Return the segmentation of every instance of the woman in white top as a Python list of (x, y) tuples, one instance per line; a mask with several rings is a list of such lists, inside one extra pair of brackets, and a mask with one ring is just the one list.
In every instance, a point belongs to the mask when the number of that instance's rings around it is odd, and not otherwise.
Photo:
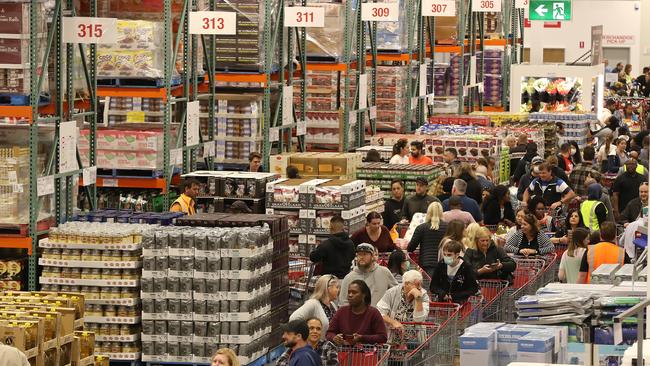
[(579, 227), (572, 231), (572, 239), (569, 244), (568, 249), (563, 253), (559, 267), (558, 277), (561, 282), (570, 283), (577, 283), (581, 262), (585, 252), (589, 243), (589, 229)]
[(399, 139), (393, 147), (393, 155), (388, 163), (392, 164), (409, 164), (409, 153), (408, 141), (405, 139)]
[(314, 292), (310, 299), (306, 301), (303, 305), (291, 314), (290, 320), (308, 320), (314, 318), (321, 320), (323, 330), (321, 338), (325, 340), (326, 330), (328, 329), (330, 321), (339, 307), (335, 303), (338, 298), (340, 291), (340, 283), (338, 278), (333, 275), (322, 275), (316, 282)]
[(601, 168), (606, 167), (608, 162), (608, 156), (616, 156), (616, 146), (614, 143), (614, 134), (610, 134), (605, 137), (604, 142), (599, 149), (596, 158), (599, 163)]

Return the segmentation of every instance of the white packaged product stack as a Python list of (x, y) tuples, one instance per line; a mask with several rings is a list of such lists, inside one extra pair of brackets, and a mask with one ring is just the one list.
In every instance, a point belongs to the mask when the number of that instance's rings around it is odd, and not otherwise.
[(235, 349), (243, 365), (256, 359), (268, 351), (271, 328), (270, 309), (272, 241), (268, 227), (213, 228), (191, 227), (167, 227), (155, 232), (143, 233), (143, 245), (142, 316), (143, 362), (181, 362), (210, 363), (210, 356), (218, 349), (224, 347)]
[(44, 250), (38, 264), (44, 267), (39, 281), (43, 291), (62, 291), (83, 293), (85, 297), (85, 306), (84, 329), (96, 333), (95, 354), (108, 356), (112, 360), (134, 361), (140, 359), (140, 318), (139, 309), (140, 301), (138, 289), (140, 285), (141, 253), (141, 232), (158, 226), (134, 224), (81, 222), (68, 222), (50, 230), (49, 238), (40, 241), (38, 246)]

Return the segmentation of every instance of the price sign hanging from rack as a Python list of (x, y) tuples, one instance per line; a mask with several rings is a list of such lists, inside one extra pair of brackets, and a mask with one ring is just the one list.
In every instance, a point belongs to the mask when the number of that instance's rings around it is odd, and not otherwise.
[(117, 18), (76, 17), (62, 17), (63, 37), (63, 43), (103, 44), (117, 44)]
[(362, 19), (364, 21), (375, 21), (380, 22), (395, 21), (399, 21), (399, 4), (395, 2), (391, 3), (361, 3)]
[(501, 12), (502, 4), (502, 0), (474, 0), (472, 3), (472, 11), (477, 12)]
[(236, 35), (236, 24), (237, 18), (235, 12), (209, 11), (198, 11), (196, 12), (190, 12), (189, 19), (189, 30), (190, 34), (221, 35)]
[(451, 17), (456, 16), (456, 0), (422, 0), (422, 16), (436, 16)]
[(284, 7), (284, 27), (317, 27), (321, 28), (324, 27), (325, 19), (325, 9), (321, 7)]
[(200, 141), (200, 136), (199, 111), (200, 107), (198, 101), (187, 102), (186, 119), (186, 124), (187, 128), (186, 133), (186, 145), (191, 146), (198, 145)]

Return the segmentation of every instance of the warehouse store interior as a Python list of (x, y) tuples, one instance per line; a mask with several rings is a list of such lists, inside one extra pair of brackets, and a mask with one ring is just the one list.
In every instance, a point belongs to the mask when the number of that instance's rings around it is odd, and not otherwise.
[(0, 0), (0, 366), (477, 366), (531, 366), (554, 365), (623, 366), (650, 364), (650, 278), (648, 268), (650, 121), (650, 2), (637, 0)]

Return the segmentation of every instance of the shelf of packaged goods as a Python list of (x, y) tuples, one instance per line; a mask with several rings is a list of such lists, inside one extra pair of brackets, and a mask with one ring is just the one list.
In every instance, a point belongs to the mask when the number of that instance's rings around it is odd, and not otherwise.
[[(97, 97), (130, 97), (153, 98), (166, 100), (166, 88), (138, 87), (129, 88), (119, 87), (97, 87)], [(172, 87), (171, 94), (183, 87), (179, 86)]]
[(120, 336), (112, 335), (96, 335), (95, 337), (95, 341), (116, 342), (134, 342), (139, 340), (141, 335), (137, 334), (133, 334), (131, 335), (118, 335)]
[(135, 269), (141, 267), (142, 263), (138, 261), (94, 261), (72, 260), (64, 260), (40, 258), (39, 261), (39, 265), (46, 266), (58, 267), (81, 268), (113, 269)]
[(92, 316), (84, 316), (84, 323), (89, 323), (112, 324), (136, 324), (140, 323), (140, 316), (130, 317), (122, 317)]
[(57, 243), (51, 242), (46, 238), (39, 241), (39, 248), (60, 249), (80, 249), (103, 250), (116, 250), (129, 251), (138, 250), (142, 248), (141, 243), (101, 244), (73, 243)]
[(86, 286), (109, 287), (139, 287), (139, 280), (122, 280), (124, 279), (116, 280), (99, 280), (79, 279), (69, 278), (47, 277), (40, 277), (39, 282), (41, 284), (63, 285), (78, 286)]
[[(166, 193), (166, 182), (165, 178), (104, 178), (98, 177), (96, 181), (96, 186), (106, 188), (128, 188), (151, 189), (158, 189), (162, 190), (162, 193)], [(181, 179), (177, 176), (172, 177), (172, 184), (175, 184)], [(81, 177), (78, 184), (83, 185), (83, 180)]]
[(114, 353), (100, 352), (96, 352), (95, 355), (98, 356), (105, 356), (109, 358), (111, 362), (118, 361), (136, 361), (140, 360), (141, 356), (141, 352), (131, 353)]
[(26, 249), (29, 255), (33, 254), (32, 253), (32, 242), (31, 237), (20, 237), (4, 236), (0, 236), (0, 248), (9, 249)]
[(137, 298), (131, 298), (109, 299), (90, 299), (86, 298), (83, 302), (87, 305), (106, 305), (129, 306), (137, 306), (141, 301)]

